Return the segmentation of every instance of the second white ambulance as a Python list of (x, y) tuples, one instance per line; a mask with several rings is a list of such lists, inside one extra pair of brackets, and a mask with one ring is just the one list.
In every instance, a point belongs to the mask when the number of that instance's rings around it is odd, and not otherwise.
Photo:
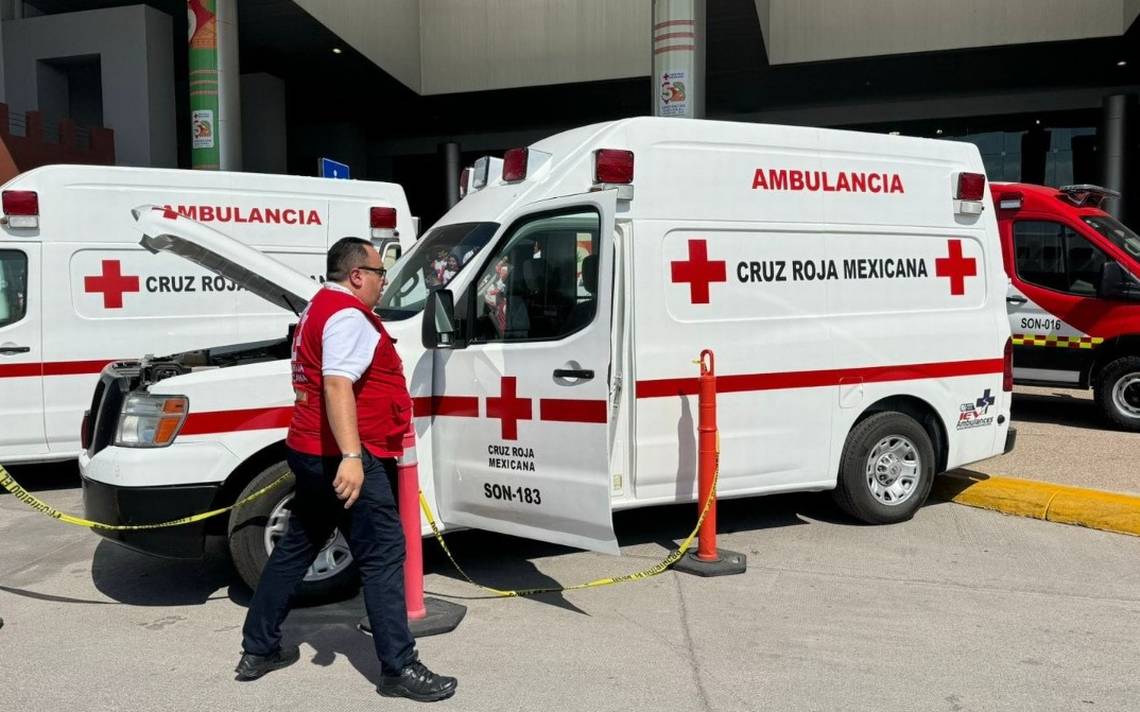
[[(480, 160), (465, 198), (439, 221), (393, 269), (379, 309), (403, 359), (415, 405), (421, 486), (445, 525), (473, 527), (616, 553), (612, 510), (696, 499), (696, 368), (692, 361), (705, 347), (716, 352), (721, 456), (719, 495), (725, 498), (804, 490), (834, 490), (839, 505), (863, 522), (905, 521), (923, 504), (936, 474), (1010, 449), (1011, 348), (998, 232), (978, 150), (969, 144), (793, 127), (638, 118), (575, 129), (507, 153), (497, 174)], [(91, 445), (81, 458), (88, 517), (122, 522), (153, 521), (231, 502), (285, 472), (283, 440), (293, 398), (288, 363), (257, 351), (216, 361), (179, 356), (112, 366), (103, 373)], [(174, 252), (234, 279), (270, 300), (307, 301), (315, 286), (300, 274), (183, 217), (150, 210), (138, 222), (149, 249)], [(234, 562), (251, 586), (288, 517), (288, 492), (280, 492), (235, 512), (227, 525)], [(203, 528), (187, 527), (117, 539), (142, 550), (183, 557), (201, 553)], [(353, 583), (348, 550), (338, 538), (324, 550), (305, 582), (310, 594)]]
[(321, 276), (328, 247), (345, 234), (372, 238), (389, 262), (399, 255), (401, 236), (407, 246), (415, 239), (413, 223), (402, 188), (396, 184), (260, 174), (99, 166), (51, 165), (23, 173), (0, 187), (3, 214), (0, 218), (0, 463), (74, 459), (80, 450), (80, 422), (101, 368), (111, 361), (152, 353), (168, 353), (242, 341), (276, 338), (296, 315), (287, 305), (271, 306), (231, 280), (173, 257), (151, 255), (139, 247), (130, 209), (149, 202), (214, 227), (239, 241), (254, 246), (314, 278)]

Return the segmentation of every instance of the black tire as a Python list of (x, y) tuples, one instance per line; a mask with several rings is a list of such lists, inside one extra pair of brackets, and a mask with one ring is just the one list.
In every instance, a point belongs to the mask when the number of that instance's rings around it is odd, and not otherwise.
[[(230, 554), (238, 574), (251, 589), (255, 589), (269, 556), (264, 532), (272, 514), (285, 499), (293, 497), (294, 482), (291, 476), (288, 481), (246, 505), (232, 510), (229, 517), (228, 540)], [(331, 569), (331, 573), (317, 578), (307, 575), (294, 597), (295, 602), (306, 604), (339, 600), (354, 595), (359, 587), (359, 574), (349, 555), (342, 565)], [(250, 482), (238, 497), (238, 501), (267, 486), (289, 471), (287, 463), (282, 461), (265, 469)]]
[[(910, 416), (897, 412), (884, 412), (870, 416), (856, 425), (848, 435), (841, 458), (837, 484), (832, 496), (840, 508), (853, 517), (868, 524), (888, 524), (909, 520), (925, 502), (930, 492), (935, 474), (935, 453), (930, 437), (923, 427)], [(868, 473), (869, 459), (875, 447), (893, 438), (897, 440), (896, 445), (914, 456), (898, 459), (899, 467), (893, 473), (890, 465), (882, 474), (888, 480), (893, 477), (898, 486), (910, 493), (897, 498), (897, 503), (884, 502), (892, 498), (889, 492), (882, 492), (882, 480), (876, 479), (881, 495), (877, 499), (869, 481), (875, 473)]]
[(1140, 356), (1125, 356), (1113, 360), (1104, 367), (1100, 374), (1094, 390), (1095, 399), (1104, 416), (1115, 426), (1131, 432), (1140, 432)]

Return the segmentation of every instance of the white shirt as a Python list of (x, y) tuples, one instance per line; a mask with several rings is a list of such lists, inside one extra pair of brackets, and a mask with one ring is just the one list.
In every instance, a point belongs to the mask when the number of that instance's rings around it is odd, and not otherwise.
[[(322, 376), (340, 376), (348, 378), (355, 383), (373, 362), (374, 354), (382, 336), (365, 315), (355, 308), (347, 307), (337, 311), (326, 321), (322, 335)], [(351, 291), (336, 283), (326, 282), (322, 288), (337, 290), (351, 295)]]

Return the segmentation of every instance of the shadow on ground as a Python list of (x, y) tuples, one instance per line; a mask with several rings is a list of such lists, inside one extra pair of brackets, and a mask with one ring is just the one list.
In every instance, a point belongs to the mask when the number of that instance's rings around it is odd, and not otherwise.
[(1027, 422), (1062, 425), (1087, 429), (1104, 430), (1112, 427), (1103, 417), (1095, 401), (1077, 397), (1074, 393), (1058, 390), (1048, 394), (1026, 393), (1014, 392), (1011, 413), (1013, 423)]
[[(99, 542), (92, 563), (92, 582), (101, 593), (119, 603), (141, 606), (174, 606), (197, 605), (225, 596), (244, 608), (252, 594), (233, 571), (224, 537), (210, 537), (202, 560), (168, 560), (141, 554), (107, 541)], [(498, 589), (548, 588), (579, 581), (557, 581), (538, 570), (534, 561), (576, 552), (572, 548), (471, 529), (446, 535), (447, 543), (466, 572), (479, 583)], [(650, 567), (679, 545), (695, 524), (697, 514), (695, 504), (646, 508), (614, 514), (615, 531), (621, 546), (657, 544), (656, 552), (633, 556), (600, 558), (604, 567), (591, 577), (625, 574)], [(761, 497), (723, 501), (718, 504), (718, 529), (722, 534), (807, 524), (814, 520), (853, 526), (861, 526), (840, 513), (825, 493)], [(433, 537), (423, 540), (425, 573), (462, 580)], [(353, 611), (344, 617), (354, 625), (364, 608), (350, 601), (319, 608), (330, 610), (315, 615), (339, 616), (338, 609), (346, 605)], [(535, 595), (531, 600), (583, 613), (559, 593)], [(468, 599), (494, 596), (472, 587)]]

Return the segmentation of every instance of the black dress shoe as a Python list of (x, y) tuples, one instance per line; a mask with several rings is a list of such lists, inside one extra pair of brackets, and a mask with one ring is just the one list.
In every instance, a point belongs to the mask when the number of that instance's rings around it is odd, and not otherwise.
[(255, 680), (272, 671), (286, 667), (296, 662), (299, 658), (299, 649), (296, 645), (288, 648), (283, 648), (266, 656), (262, 656), (244, 652), (235, 669), (238, 680), (245, 681)]
[(422, 702), (429, 702), (441, 700), (451, 697), (455, 692), (457, 685), (457, 678), (434, 674), (417, 659), (402, 668), (396, 676), (382, 676), (378, 691), (384, 697), (403, 697)]

